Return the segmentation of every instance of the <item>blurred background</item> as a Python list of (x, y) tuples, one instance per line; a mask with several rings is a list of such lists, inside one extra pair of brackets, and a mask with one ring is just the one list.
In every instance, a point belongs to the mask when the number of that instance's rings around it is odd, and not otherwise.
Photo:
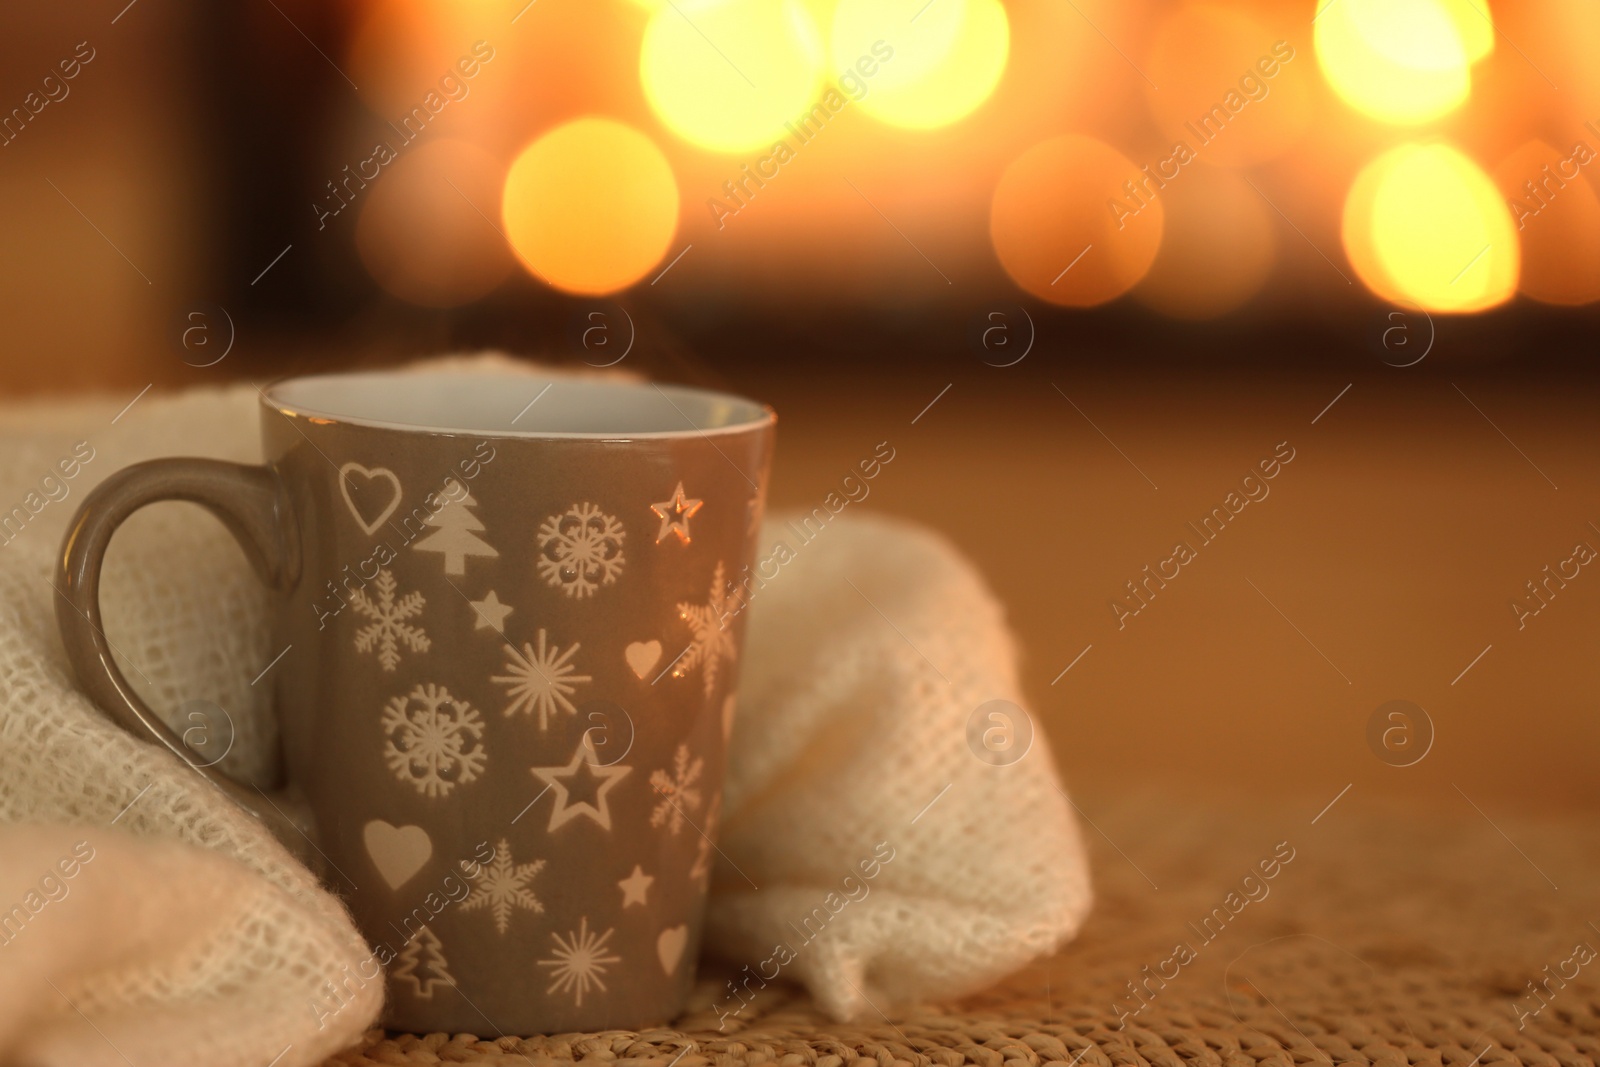
[[(1347, 785), (1374, 800), (1495, 812), (1600, 803), (1595, 775), (1600, 577), (1585, 577), (1600, 540), (1593, 350), (1600, 286), (1600, 7), (1588, 0), (1238, 0), (237, 0), (96, 0), (88, 4), (13, 6), (0, 15), (0, 312), (7, 329), (0, 384), (9, 399), (252, 380), (481, 348), (733, 389), (772, 402), (782, 416), (774, 504), (813, 508), (881, 440), (897, 449), (869, 504), (937, 526), (973, 557), (1006, 602), (1025, 653), (1024, 684), (1071, 779), (1093, 794), (1135, 783), (1317, 808)], [(1263, 497), (1241, 479), (1289, 451)], [(1196, 557), (1171, 570), (1179, 541)]]

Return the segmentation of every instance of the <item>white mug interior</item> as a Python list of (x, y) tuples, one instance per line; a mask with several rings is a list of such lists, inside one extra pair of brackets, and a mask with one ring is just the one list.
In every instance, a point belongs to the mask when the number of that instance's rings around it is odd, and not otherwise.
[(605, 440), (747, 431), (774, 418), (770, 407), (738, 396), (673, 385), (532, 374), (368, 371), (299, 377), (276, 383), (264, 391), (268, 403), (286, 414), (415, 432), (503, 436), (592, 438)]

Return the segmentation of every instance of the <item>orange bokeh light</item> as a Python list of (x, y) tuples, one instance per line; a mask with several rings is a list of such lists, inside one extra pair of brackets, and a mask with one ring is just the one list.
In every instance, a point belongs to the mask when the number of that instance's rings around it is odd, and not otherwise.
[(1163, 21), (1156, 35), (1149, 58), (1148, 74), (1159, 88), (1146, 84), (1146, 95), (1152, 112), (1166, 137), (1187, 142), (1201, 161), (1224, 165), (1249, 165), (1273, 158), (1296, 144), (1311, 120), (1310, 72), (1313, 60), (1259, 22), (1235, 9), (1199, 4), (1177, 10)]
[[(916, 129), (932, 129), (952, 124), (967, 116), (992, 95), (1007, 65), (1011, 31), (1004, 6), (997, 0), (940, 0), (936, 7), (925, 0), (838, 0), (833, 14), (831, 34), (832, 59), (836, 70), (873, 69), (872, 80), (864, 89), (859, 104), (865, 112), (890, 125)], [(883, 58), (886, 48), (893, 61), (872, 64), (873, 57)], [(865, 60), (871, 68), (858, 67)]]
[(1600, 299), (1600, 199), (1587, 171), (1600, 165), (1594, 148), (1583, 141), (1562, 152), (1540, 141), (1530, 141), (1521, 146), (1495, 169), (1498, 187), (1511, 205), (1521, 241), (1523, 261), (1520, 291), (1537, 301), (1559, 305), (1580, 305)]
[(676, 135), (703, 148), (729, 153), (768, 148), (816, 103), (822, 88), (823, 45), (808, 9), (797, 0), (678, 0), (655, 11), (648, 22), (640, 50), (640, 80), (651, 108)]
[(1159, 199), (1133, 196), (1125, 185), (1142, 176), (1130, 160), (1098, 139), (1070, 134), (1039, 143), (1022, 154), (1003, 173), (992, 196), (990, 236), (999, 261), (1013, 280), (1026, 291), (1054, 304), (1087, 307), (1113, 300), (1137, 283), (1149, 270), (1162, 241), (1164, 209)]
[(561, 290), (591, 294), (611, 293), (635, 283), (662, 259), (677, 228), (679, 205), (678, 187), (666, 158), (648, 137), (629, 126), (608, 118), (584, 117), (551, 130), (521, 152), (506, 175), (501, 209), (506, 235), (521, 262), (538, 277)]
[(440, 138), (404, 152), (370, 188), (360, 212), (355, 235), (357, 251), (369, 273), (386, 291), (411, 303), (435, 307), (453, 307), (472, 302), (495, 288), (511, 270), (512, 259), (493, 223), (501, 166), (490, 154), (470, 143)]
[(1463, 105), (1471, 92), (1471, 64), (1492, 49), (1492, 29), (1486, 9), (1463, 10), (1478, 0), (1322, 0), (1314, 24), (1314, 44), (1319, 63), (1330, 85), (1347, 104), (1370, 117), (1393, 124), (1414, 125), (1437, 119)]
[(1468, 157), (1446, 144), (1403, 144), (1374, 160), (1357, 177), (1346, 198), (1341, 237), (1349, 259), (1364, 283), (1379, 295), (1395, 303), (1408, 302), (1430, 311), (1472, 313), (1500, 304), (1516, 293), (1521, 256), (1517, 233), (1504, 198), (1489, 177)]

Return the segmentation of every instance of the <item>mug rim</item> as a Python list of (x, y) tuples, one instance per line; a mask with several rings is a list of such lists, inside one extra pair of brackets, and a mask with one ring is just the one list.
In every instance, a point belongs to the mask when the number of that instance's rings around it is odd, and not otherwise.
[[(287, 417), (415, 434), (465, 436), (499, 439), (626, 441), (665, 440), (750, 433), (775, 425), (777, 415), (770, 405), (736, 394), (690, 386), (543, 372), (378, 369), (330, 372), (281, 378), (261, 390), (261, 404)], [(561, 385), (596, 394), (644, 394), (652, 391), (667, 400), (688, 425), (680, 429), (641, 429), (557, 430), (532, 427), (452, 425), (449, 419), (437, 421), (379, 417), (284, 395), (298, 387), (335, 386), (374, 380), (408, 386), (427, 395), (429, 382), (482, 383), (486, 396), (493, 395), (508, 383), (548, 388)], [(699, 426), (684, 409), (703, 411), (718, 403), (732, 409), (731, 421), (723, 425)], [(543, 389), (511, 422), (522, 416), (543, 393)]]

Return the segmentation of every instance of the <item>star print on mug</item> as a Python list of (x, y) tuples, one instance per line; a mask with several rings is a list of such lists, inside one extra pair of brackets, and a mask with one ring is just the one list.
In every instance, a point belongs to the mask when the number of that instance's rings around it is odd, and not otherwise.
[(586, 816), (608, 832), (612, 829), (612, 818), (607, 795), (633, 768), (615, 764), (602, 766), (586, 733), (571, 759), (565, 766), (533, 767), (529, 771), (555, 795), (547, 830), (553, 831), (580, 815)]
[(688, 544), (691, 539), (688, 520), (703, 507), (703, 500), (686, 497), (684, 485), (680, 479), (673, 494), (668, 500), (651, 504), (651, 509), (662, 521), (656, 540), (657, 545), (670, 534), (676, 534), (681, 544)]

